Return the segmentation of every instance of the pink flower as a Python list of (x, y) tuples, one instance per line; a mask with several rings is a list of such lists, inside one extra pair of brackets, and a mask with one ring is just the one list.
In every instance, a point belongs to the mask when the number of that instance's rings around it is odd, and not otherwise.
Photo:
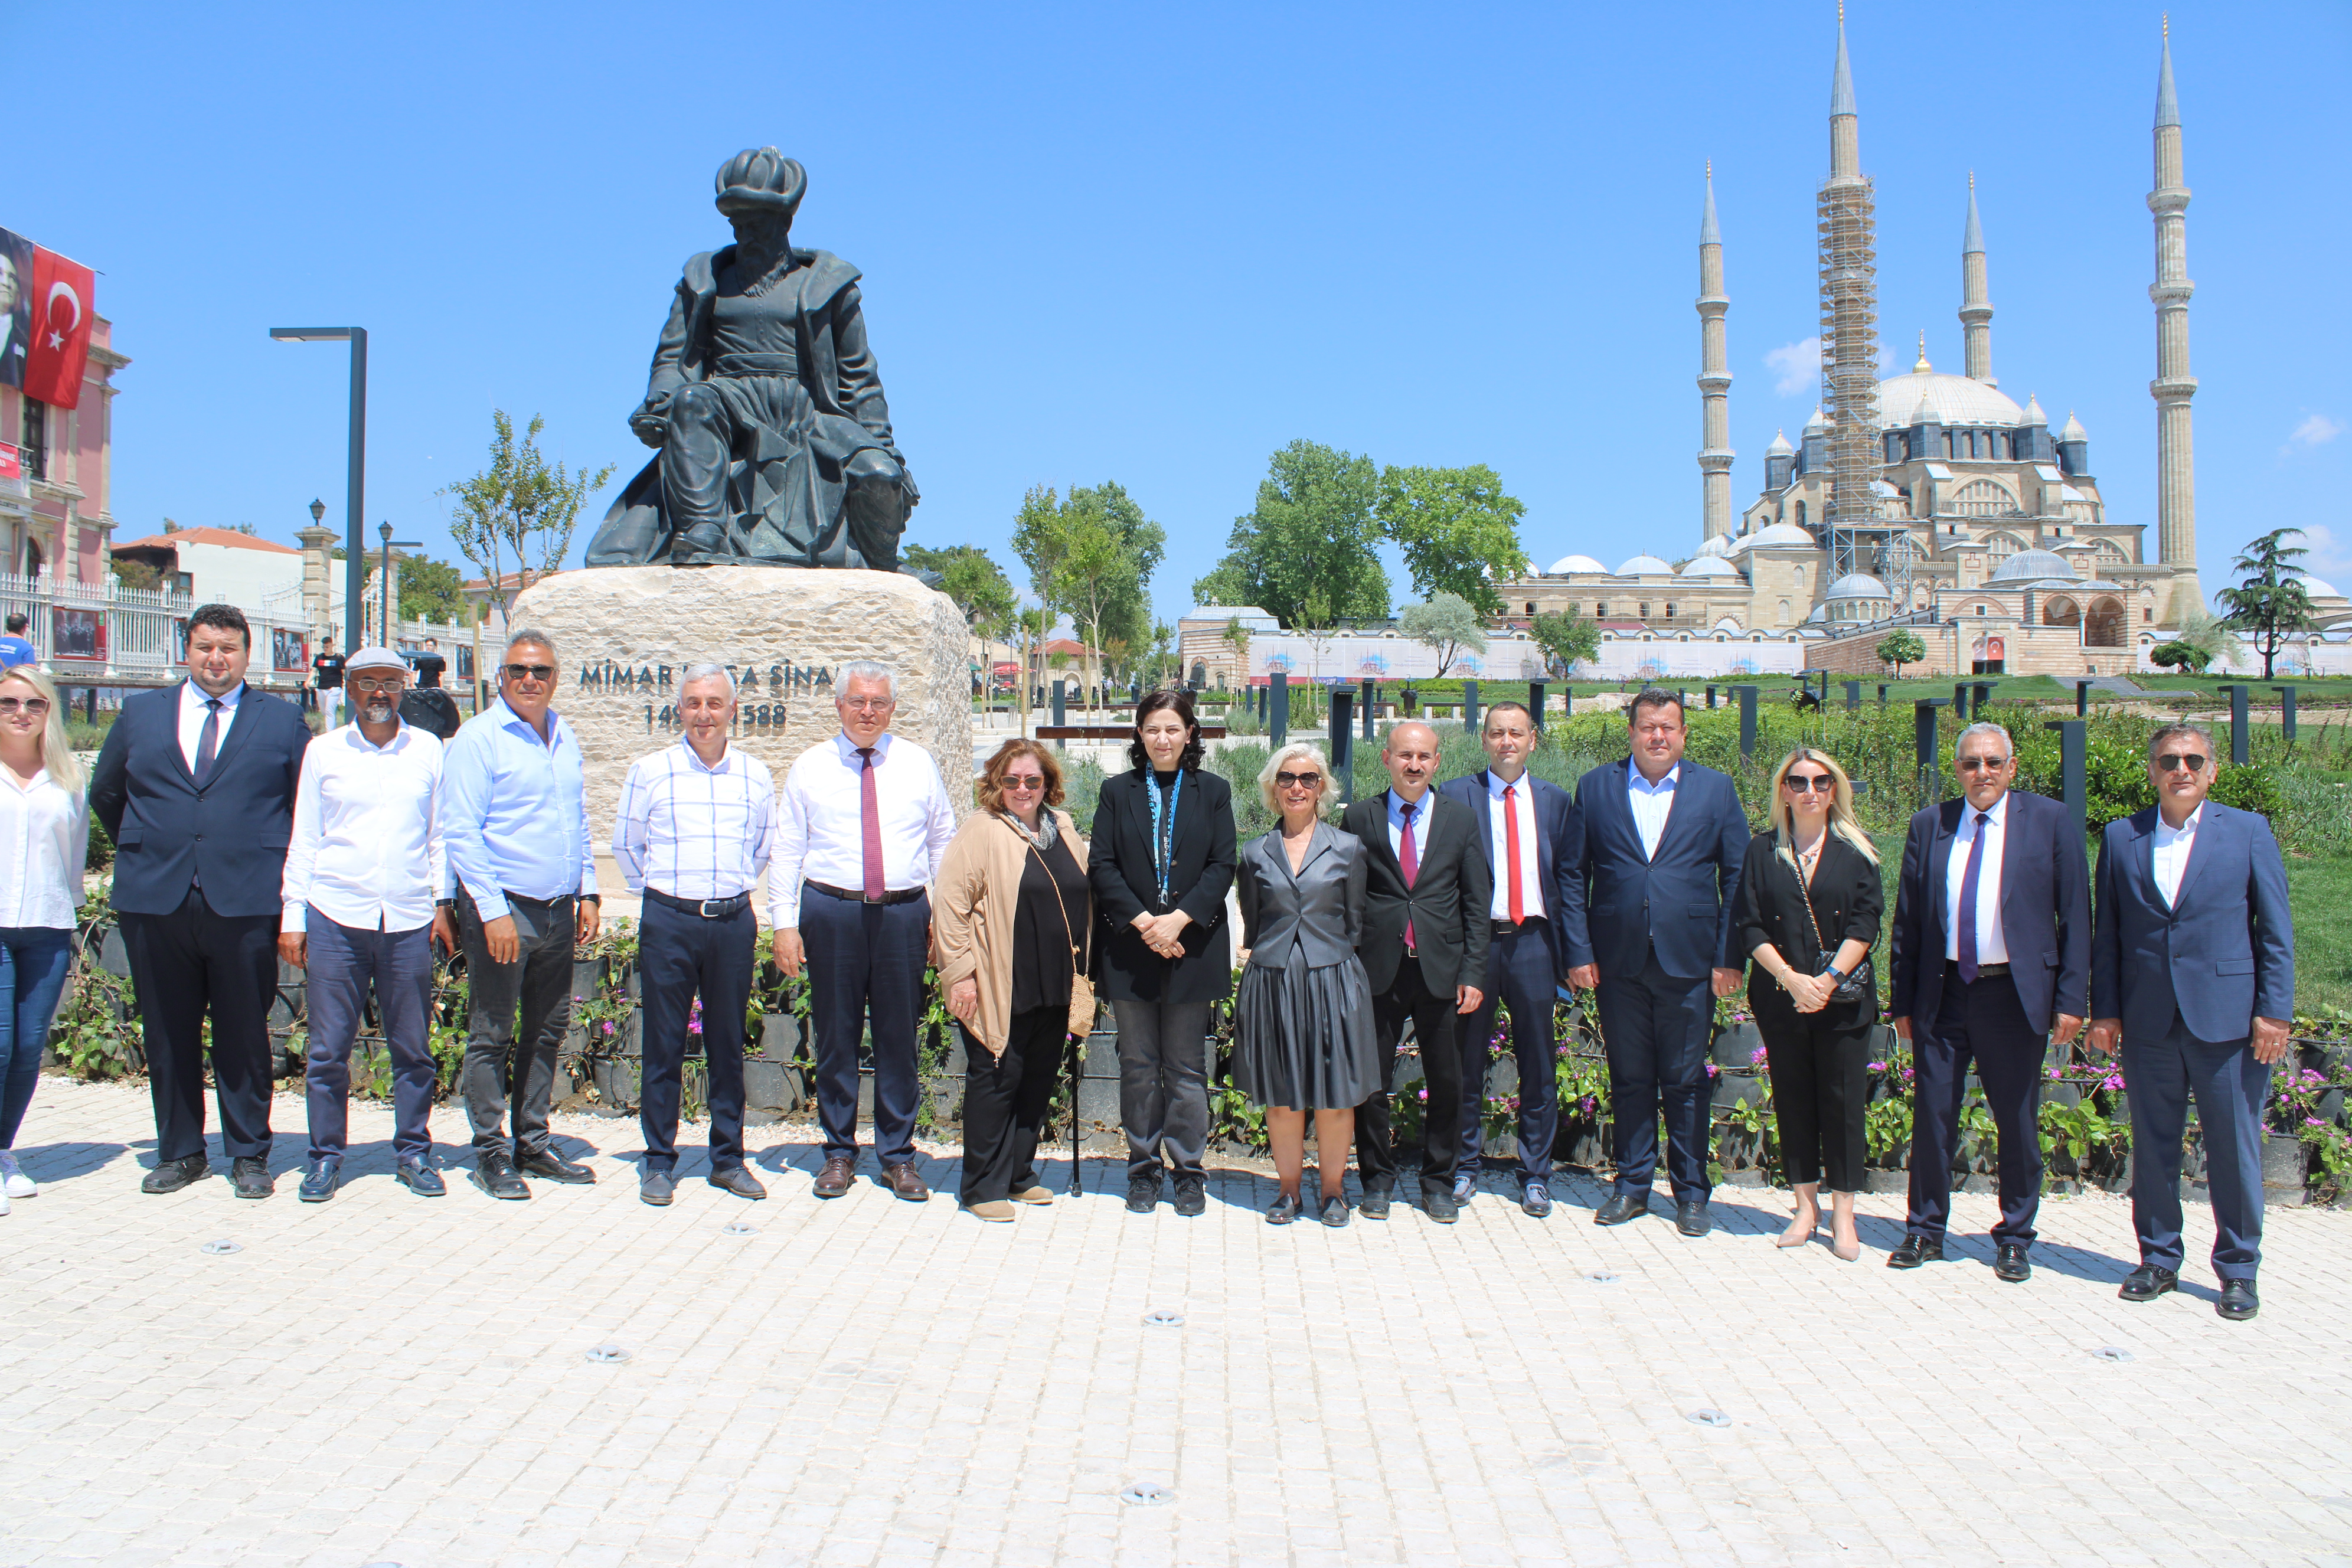
[(1750, 1066), (1760, 1066), (1766, 1064), (1768, 1058), (1768, 1051), (1763, 1047), (1759, 1047), (1752, 1051), (1749, 1058)]
[(1874, 1072), (1882, 1072), (1885, 1070), (1885, 1064), (1882, 1062), (1872, 1062), (1867, 1065), (1867, 1070)]

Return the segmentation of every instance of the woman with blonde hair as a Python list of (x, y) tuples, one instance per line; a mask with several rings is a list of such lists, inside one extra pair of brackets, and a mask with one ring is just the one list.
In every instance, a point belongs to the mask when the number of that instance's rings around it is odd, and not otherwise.
[(1354, 1109), (1381, 1086), (1370, 983), (1356, 951), (1362, 933), (1368, 871), (1362, 839), (1320, 820), (1330, 777), (1318, 752), (1294, 742), (1276, 751), (1258, 777), (1261, 796), (1280, 819), (1276, 828), (1244, 847), (1235, 879), (1243, 921), (1245, 967), (1235, 1003), (1234, 1078), (1251, 1100), (1265, 1109), (1280, 1190), (1265, 1216), (1269, 1224), (1288, 1224), (1299, 1217), (1305, 1123), (1309, 1110), (1316, 1115), (1323, 1225), (1338, 1227), (1349, 1223), (1343, 1183), (1354, 1132)]
[(0, 1215), (8, 1211), (10, 1198), (35, 1196), (38, 1187), (19, 1169), (14, 1141), (32, 1100), (49, 1030), (69, 967), (87, 853), (89, 817), (85, 778), (68, 739), (62, 701), (49, 679), (30, 664), (0, 671), (0, 843), (8, 852), (0, 856)]
[(932, 944), (938, 981), (963, 1036), (968, 1065), (961, 1205), (981, 1220), (1012, 1220), (1014, 1203), (1049, 1205), (1053, 1199), (1034, 1169), (1037, 1146), (1066, 1042), (1091, 1031), (1097, 1005), (1088, 978), (1093, 908), (1085, 847), (1068, 816), (1053, 811), (1065, 799), (1061, 772), (1051, 750), (1030, 739), (1012, 739), (990, 757), (975, 787), (976, 804), (943, 855), (933, 885)]
[(1868, 1044), (1877, 1018), (1876, 984), (1868, 956), (1884, 918), (1885, 899), (1877, 852), (1853, 811), (1851, 782), (1838, 763), (1822, 752), (1800, 746), (1782, 760), (1772, 779), (1771, 828), (1752, 837), (1743, 866), (1736, 921), (1738, 948), (1755, 960), (1748, 992), (1769, 1060), (1784, 1171), (1796, 1194), (1796, 1214), (1776, 1245), (1790, 1248), (1809, 1242), (1820, 1224), (1817, 1192), (1825, 1176), (1833, 1200), (1832, 1251), (1844, 1261), (1859, 1258), (1853, 1205), (1864, 1164)]

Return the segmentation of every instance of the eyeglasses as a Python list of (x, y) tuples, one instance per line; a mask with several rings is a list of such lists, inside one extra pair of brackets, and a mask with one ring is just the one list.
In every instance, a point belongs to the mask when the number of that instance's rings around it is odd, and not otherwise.
[(405, 683), (400, 676), (377, 679), (352, 678), (349, 683), (353, 690), (378, 693), (389, 693), (400, 690)]
[(509, 664), (504, 667), (504, 674), (508, 679), (518, 681), (530, 680), (543, 682), (551, 680), (556, 673), (555, 667), (550, 664)]
[[(2209, 760), (2205, 755), (2194, 753), (2174, 753), (2167, 752), (2155, 757), (2154, 763), (2160, 771), (2168, 773), (2184, 769), (2191, 773), (2202, 772)], [(0, 711), (6, 710), (5, 700), (0, 699)]]
[(1789, 775), (1783, 780), (1789, 789), (1800, 795), (1815, 790), (1825, 795), (1833, 793), (1836, 781), (1832, 775)]
[(46, 714), (51, 706), (48, 700), (37, 697), (20, 699), (10, 697), (0, 697), (0, 714), (14, 714), (21, 710), (30, 716), (38, 717)]
[(1276, 785), (1286, 788), (1316, 786), (1320, 784), (1322, 777), (1321, 773), (1313, 772), (1301, 773), (1286, 772), (1277, 772), (1276, 778)]
[(1967, 773), (1980, 771), (1997, 771), (2008, 764), (2011, 759), (2006, 757), (1998, 759), (1977, 756), (1967, 756), (1957, 759), (1956, 765), (1960, 772)]
[(888, 710), (895, 706), (895, 699), (860, 699), (840, 698), (835, 700), (843, 708), (855, 711), (870, 713)]
[(1003, 781), (1003, 787), (1007, 790), (1024, 791), (1041, 790), (1045, 787), (1044, 778), (1039, 774), (1014, 775), (1007, 774)]

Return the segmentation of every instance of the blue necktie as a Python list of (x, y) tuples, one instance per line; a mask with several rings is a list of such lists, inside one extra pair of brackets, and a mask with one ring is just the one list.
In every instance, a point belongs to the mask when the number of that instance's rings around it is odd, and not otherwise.
[(197, 752), (192, 772), (194, 781), (200, 787), (205, 784), (215, 763), (221, 715), (223, 704), (219, 699), (207, 699), (205, 704), (206, 714), (201, 730)]
[(1964, 984), (1974, 984), (1979, 974), (1978, 938), (1977, 933), (1979, 889), (1989, 815), (1979, 812), (1976, 818), (1977, 830), (1967, 861), (1958, 904), (1957, 961), (1959, 974)]

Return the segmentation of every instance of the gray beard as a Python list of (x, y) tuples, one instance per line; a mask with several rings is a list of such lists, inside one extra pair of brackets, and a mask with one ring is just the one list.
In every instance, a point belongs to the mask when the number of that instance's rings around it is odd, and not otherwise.
[(363, 708), (360, 710), (361, 715), (368, 723), (380, 725), (390, 722), (397, 710), (391, 705)]

